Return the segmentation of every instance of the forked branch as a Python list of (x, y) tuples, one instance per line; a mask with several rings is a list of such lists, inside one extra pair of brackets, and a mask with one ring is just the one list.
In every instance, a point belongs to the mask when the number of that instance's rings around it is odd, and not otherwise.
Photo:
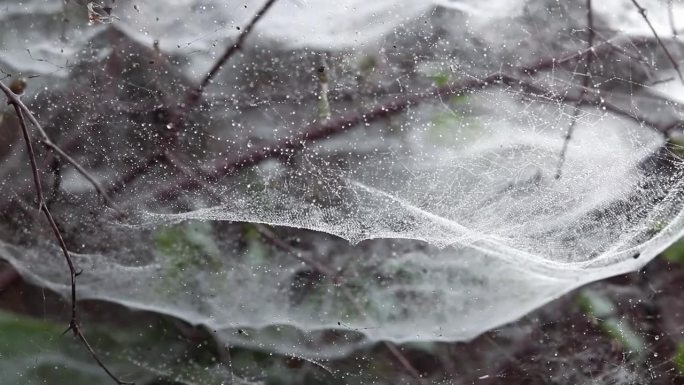
[(676, 71), (681, 82), (684, 84), (684, 76), (683, 76), (678, 63), (660, 37), (652, 24), (648, 18), (646, 9), (639, 4), (636, 0), (631, 0), (634, 5), (645, 21), (650, 29), (657, 42), (662, 48), (671, 63)]
[[(70, 276), (71, 312), (71, 316), (67, 331), (71, 331), (81, 342), (97, 363), (117, 385), (125, 385), (133, 383), (123, 381), (116, 377), (101, 360), (89, 343), (81, 329), (78, 319), (76, 279), (77, 271), (60, 229), (57, 225), (52, 214), (45, 201), (45, 197), (42, 186), (41, 180), (31, 136), (26, 123), (25, 115), (33, 122), (36, 127), (40, 127), (32, 113), (26, 107), (12, 90), (0, 82), (0, 87), (6, 95), (9, 103), (15, 110), (26, 146), (29, 158), (33, 178), (36, 197), (38, 208), (45, 216), (54, 234), (68, 267)], [(42, 129), (43, 128), (39, 128), (44, 140), (50, 143), (49, 139)], [(58, 146), (48, 147), (54, 150)]]
[(9, 104), (14, 105), (15, 110), (22, 112), (25, 116), (38, 131), (41, 138), (40, 143), (44, 145), (58, 156), (71, 165), (93, 186), (98, 193), (107, 203), (111, 207), (116, 207), (110, 196), (97, 180), (79, 163), (65, 152), (56, 144), (50, 138), (42, 126), (25, 104), (21, 101), (20, 97), (16, 94), (6, 85), (0, 82), (0, 90), (6, 95)]
[(171, 141), (166, 145), (160, 145), (134, 168), (112, 183), (108, 189), (104, 190), (111, 194), (115, 194), (124, 189), (127, 185), (146, 173), (159, 162), (168, 160), (167, 156), (169, 147), (174, 146), (178, 135), (185, 125), (185, 121), (188, 114), (199, 102), (205, 89), (212, 81), (227, 62), (233, 56), (240, 50), (246, 39), (259, 21), (278, 0), (268, 0), (255, 14), (238, 36), (237, 40), (231, 45), (226, 50), (215, 63), (196, 88), (191, 89), (187, 94), (183, 104), (177, 109), (171, 108), (172, 112), (178, 110), (171, 123), (172, 131), (166, 134), (172, 136)]
[(228, 47), (221, 57), (216, 61), (210, 70), (201, 81), (199, 86), (196, 91), (198, 97), (202, 94), (204, 90), (211, 82), (226, 63), (236, 52), (240, 50), (244, 42), (255, 26), (259, 21), (278, 0), (267, 0), (262, 7), (258, 10), (250, 21), (242, 30), (234, 44)]

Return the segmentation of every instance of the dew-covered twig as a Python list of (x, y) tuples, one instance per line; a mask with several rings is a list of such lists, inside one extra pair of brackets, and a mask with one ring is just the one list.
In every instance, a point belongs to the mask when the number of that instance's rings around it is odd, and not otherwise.
[(240, 50), (244, 42), (255, 26), (258, 22), (278, 0), (267, 0), (255, 14), (246, 26), (242, 29), (235, 42), (230, 46), (226, 50), (216, 62), (202, 80), (196, 91), (198, 97), (202, 94), (204, 90), (211, 82), (226, 63), (238, 50)]
[[(277, 0), (268, 0), (255, 14), (245, 27), (241, 31), (235, 43), (228, 47), (224, 53), (214, 64), (210, 70), (204, 77), (198, 86), (188, 91), (185, 99), (181, 105), (170, 110), (175, 112), (170, 125), (170, 131), (164, 134), (170, 136), (169, 146), (175, 146), (178, 137), (178, 133), (183, 129), (188, 113), (198, 104), (205, 89), (211, 82), (222, 68), (235, 53), (240, 50), (244, 42), (260, 19), (264, 16)], [(106, 191), (111, 194), (115, 194), (119, 192), (130, 183), (146, 173), (156, 164), (161, 160), (165, 160), (168, 146), (160, 145), (139, 164), (110, 185)]]
[(586, 92), (585, 90), (589, 88), (591, 75), (591, 70), (594, 54), (592, 53), (595, 37), (592, 6), (592, 0), (586, 0), (587, 14), (587, 49), (588, 53), (584, 58), (584, 68), (582, 82), (582, 87), (580, 99), (574, 106), (573, 111), (566, 135), (564, 139), (562, 149), (560, 154), (556, 171), (555, 179), (560, 179), (568, 148), (570, 142), (575, 129), (580, 112), (580, 104)]
[[(0, 82), (0, 88), (7, 94), (8, 103), (13, 106), (21, 129), (28, 153), (33, 178), (36, 197), (38, 208), (45, 216), (51, 228), (61, 250), (68, 267), (70, 276), (71, 312), (69, 324), (67, 331), (71, 331), (81, 342), (97, 363), (117, 385), (133, 384), (121, 380), (113, 374), (101, 360), (89, 343), (82, 331), (78, 319), (76, 277), (78, 274), (75, 265), (65, 242), (61, 231), (56, 223), (52, 214), (46, 203), (32, 140), (26, 124), (25, 115), (29, 116), (29, 120), (35, 120), (32, 114), (21, 102), (18, 96), (9, 88)], [(41, 126), (35, 121), (34, 126), (39, 127)], [(42, 132), (44, 140), (47, 136)], [(54, 149), (59, 147), (55, 146), (50, 148)], [(38, 130), (42, 131), (42, 127)]]
[(195, 179), (200, 186), (208, 193), (211, 198), (218, 202), (221, 202), (221, 197), (209, 184), (205, 182), (198, 176), (196, 172), (189, 167), (180, 159), (169, 151), (165, 151), (164, 155), (162, 160), (167, 164), (175, 169), (185, 177)]
[(52, 141), (34, 115), (15, 93), (7, 86), (0, 81), (0, 89), (6, 96), (10, 104), (14, 104), (15, 108), (21, 110), (23, 114), (39, 132), (41, 138), (39, 142), (72, 166), (90, 183), (109, 206), (115, 208), (116, 206), (107, 192), (95, 178), (79, 163), (65, 152), (56, 144)]
[(656, 40), (663, 50), (676, 71), (681, 82), (684, 84), (684, 77), (681, 72), (680, 67), (677, 61), (670, 52), (669, 50), (661, 39), (654, 27), (648, 18), (646, 9), (641, 6), (636, 0), (631, 0), (634, 5), (645, 21), (652, 32)]
[[(596, 44), (590, 49), (585, 49), (556, 56), (542, 57), (534, 60), (531, 64), (512, 69), (515, 71), (529, 75), (535, 74), (541, 71), (549, 70), (561, 66), (567, 66), (585, 60), (585, 56), (592, 55), (599, 57), (626, 45), (630, 45), (635, 47), (646, 46), (651, 39), (643, 38), (619, 37), (614, 39), (604, 39), (604, 42)], [(594, 27), (594, 35), (598, 34)]]
[(679, 128), (684, 128), (684, 121), (678, 120), (669, 124), (655, 121), (636, 112), (625, 109), (604, 99), (604, 98), (592, 89), (583, 88), (572, 90), (568, 90), (561, 95), (554, 91), (545, 88), (539, 85), (520, 79), (506, 75), (500, 75), (500, 81), (512, 87), (518, 87), (524, 92), (530, 95), (538, 96), (548, 100), (560, 103), (579, 103), (583, 105), (598, 107), (615, 114), (631, 120), (639, 124), (650, 128), (666, 136), (670, 134), (672, 130)]
[(152, 154), (148, 155), (144, 160), (133, 167), (108, 187), (106, 191), (110, 194), (114, 195), (121, 192), (122, 190), (139, 177), (144, 174), (154, 165), (160, 162), (164, 157), (164, 152), (162, 151), (155, 150)]
[[(325, 121), (310, 124), (294, 137), (285, 138), (271, 144), (257, 148), (236, 157), (219, 159), (206, 171), (199, 175), (203, 181), (215, 182), (226, 176), (231, 175), (269, 159), (290, 156), (311, 143), (345, 133), (363, 123), (369, 123), (398, 114), (413, 106), (429, 100), (476, 91), (492, 86), (504, 84), (514, 87), (520, 87), (522, 91), (562, 103), (577, 103), (601, 107), (616, 114), (630, 119), (666, 134), (677, 125), (666, 125), (655, 122), (635, 112), (626, 110), (605, 100), (590, 89), (583, 87), (579, 88), (577, 93), (568, 92), (564, 95), (559, 95), (533, 83), (522, 80), (507, 74), (494, 73), (482, 78), (471, 78), (440, 87), (431, 88), (423, 92), (393, 98), (389, 101), (375, 106), (361, 113), (352, 113)], [(160, 199), (173, 199), (184, 191), (202, 187), (196, 178), (184, 178), (164, 187), (154, 195)], [(512, 72), (521, 73), (520, 69)]]
[(275, 247), (289, 253), (299, 260), (303, 263), (309, 266), (317, 272), (334, 279), (337, 274), (334, 270), (320, 263), (307, 255), (300, 250), (292, 246), (281, 239), (264, 225), (256, 223), (254, 225), (257, 231), (262, 238)]
[[(283, 150), (287, 152), (300, 147), (306, 142), (311, 142), (341, 133), (346, 131), (365, 119), (373, 120), (398, 113), (414, 104), (437, 97), (473, 90), (484, 83), (493, 81), (499, 74), (493, 74), (479, 81), (478, 79), (466, 81), (463, 88), (458, 83), (407, 96), (403, 99), (395, 99), (384, 106), (380, 106), (373, 110), (351, 116), (332, 118), (325, 121), (320, 121), (310, 125), (303, 131), (302, 137), (289, 140), (285, 139), (270, 146), (270, 154), (258, 149), (248, 155), (216, 162), (213, 169), (198, 176), (211, 181), (258, 163), (266, 159), (283, 155)], [(598, 56), (608, 53), (621, 46), (629, 44), (637, 46), (647, 44), (648, 40), (620, 39), (611, 40), (595, 45), (592, 49), (563, 54), (558, 57), (547, 57), (536, 60), (533, 64), (512, 68), (510, 73), (523, 74), (531, 76), (541, 71), (583, 60), (590, 54)], [(166, 148), (160, 146), (143, 160), (110, 185), (106, 192), (112, 195), (118, 194), (128, 185), (146, 173), (163, 158)], [(201, 188), (204, 182), (196, 178), (187, 178), (179, 182), (178, 190), (173, 187), (163, 190), (160, 196), (168, 198), (175, 196), (184, 188)], [(177, 114), (172, 125), (174, 132), (178, 131), (184, 123), (185, 115), (192, 106), (192, 100), (188, 100), (184, 105), (181, 112)]]

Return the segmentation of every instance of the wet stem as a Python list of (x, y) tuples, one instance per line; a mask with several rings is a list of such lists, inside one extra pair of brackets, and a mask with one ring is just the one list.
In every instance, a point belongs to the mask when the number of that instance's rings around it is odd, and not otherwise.
[[(0, 82), (0, 88), (5, 94), (8, 100), (8, 104), (13, 107), (17, 116), (26, 146), (28, 154), (34, 182), (35, 193), (39, 211), (43, 213), (50, 226), (62, 252), (68, 267), (70, 276), (71, 315), (69, 325), (65, 332), (71, 331), (86, 349), (96, 362), (117, 385), (121, 385), (134, 384), (131, 382), (123, 381), (113, 374), (99, 357), (86, 338), (81, 328), (78, 317), (76, 278), (79, 274), (76, 269), (73, 259), (66, 245), (62, 233), (45, 201), (45, 195), (42, 187), (40, 175), (30, 133), (26, 124), (25, 113), (31, 122), (36, 121), (35, 117), (21, 101), (18, 95), (5, 85)], [(46, 134), (44, 142), (52, 144)], [(55, 145), (49, 146), (48, 147), (54, 150), (60, 148)], [(57, 153), (62, 156), (61, 148)], [(44, 133), (41, 127), (40, 131)]]

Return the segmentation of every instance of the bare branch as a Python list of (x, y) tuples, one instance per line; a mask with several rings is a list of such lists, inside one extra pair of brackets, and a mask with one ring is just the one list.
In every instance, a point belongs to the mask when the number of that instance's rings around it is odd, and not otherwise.
[[(94, 358), (98, 364), (117, 385), (133, 384), (131, 383), (122, 381), (115, 376), (99, 358), (88, 342), (82, 331), (78, 322), (76, 277), (77, 273), (74, 263), (61, 232), (54, 219), (45, 201), (40, 175), (33, 146), (31, 137), (27, 127), (24, 115), (25, 110), (30, 119), (35, 119), (30, 112), (23, 104), (15, 93), (0, 82), (2, 90), (6, 93), (9, 103), (13, 106), (19, 122), (27, 149), (33, 178), (38, 208), (46, 217), (62, 252), (69, 269), (70, 277), (71, 299), (71, 316), (68, 330), (72, 331)], [(36, 121), (35, 126), (41, 127)], [(38, 130), (42, 132), (42, 127)], [(47, 139), (47, 134), (43, 136)]]
[[(283, 151), (287, 152), (303, 146), (304, 142), (311, 142), (344, 132), (353, 127), (364, 119), (372, 120), (396, 114), (413, 105), (428, 99), (472, 90), (496, 79), (499, 74), (493, 74), (480, 81), (475, 79), (464, 84), (457, 83), (445, 86), (440, 89), (435, 88), (422, 93), (411, 95), (379, 107), (374, 111), (344, 117), (332, 118), (324, 122), (320, 121), (310, 125), (303, 131), (302, 137), (290, 140), (286, 139), (267, 147), (271, 149), (271, 154), (265, 154), (261, 149), (240, 158), (217, 161), (211, 171), (196, 176), (211, 181), (262, 161), (269, 158), (284, 155)], [(556, 66), (566, 66), (584, 59), (590, 54), (598, 56), (607, 53), (625, 45), (640, 46), (647, 44), (649, 40), (643, 39), (619, 38), (614, 41), (608, 40), (589, 49), (548, 58), (538, 59), (534, 64), (513, 68), (511, 73), (533, 75), (541, 71), (550, 69)], [(120, 192), (129, 184), (146, 173), (163, 158), (168, 149), (164, 148), (159, 148), (147, 156), (141, 163), (114, 182), (107, 190), (110, 194), (114, 195)], [(201, 188), (204, 182), (196, 177), (191, 177), (181, 181), (179, 186), (163, 190), (160, 196), (170, 198), (176, 195), (184, 188)], [(191, 106), (190, 103), (186, 103), (174, 119), (174, 129), (172, 134), (176, 134), (184, 124), (185, 115)]]
[[(677, 125), (665, 125), (654, 122), (638, 113), (626, 110), (605, 100), (589, 88), (582, 87), (573, 92), (568, 91), (563, 96), (529, 82), (524, 81), (506, 74), (494, 73), (480, 79), (472, 78), (441, 87), (431, 88), (424, 92), (404, 96), (376, 106), (362, 113), (355, 113), (311, 124), (294, 137), (282, 139), (269, 145), (260, 147), (240, 156), (218, 160), (209, 169), (199, 176), (206, 182), (215, 182), (226, 176), (231, 175), (268, 159), (292, 155), (303, 148), (308, 144), (344, 133), (363, 123), (367, 123), (398, 114), (413, 106), (428, 100), (471, 92), (501, 84), (517, 87), (529, 94), (564, 103), (577, 103), (601, 107), (618, 115), (628, 118), (662, 133), (666, 135)], [(197, 178), (183, 178), (156, 192), (155, 196), (160, 199), (173, 199), (184, 191), (202, 187)]]
[(239, 50), (240, 50), (244, 42), (255, 26), (258, 22), (268, 11), (275, 3), (278, 0), (267, 0), (265, 4), (259, 9), (247, 25), (243, 28), (236, 41), (233, 45), (231, 45), (215, 63), (206, 76), (204, 77), (196, 91), (196, 96), (198, 99), (204, 90), (211, 82), (229, 59)]
[(683, 76), (678, 63), (659, 36), (656, 31), (654, 27), (648, 18), (646, 9), (641, 6), (636, 0), (631, 0), (651, 30), (654, 36), (658, 43), (662, 48), (669, 60), (672, 64), (678, 75), (681, 82), (684, 84), (684, 76)]
[(110, 196), (95, 178), (91, 175), (77, 162), (52, 141), (34, 115), (15, 93), (11, 89), (0, 81), (0, 88), (5, 94), (9, 103), (14, 105), (15, 109), (19, 109), (37, 130), (42, 138), (40, 142), (63, 159), (70, 164), (85, 178), (92, 184), (95, 189), (110, 207), (117, 208)]
[[(215, 63), (196, 88), (189, 91), (183, 104), (176, 108), (170, 110), (177, 111), (172, 119), (171, 130), (165, 133), (169, 140), (166, 147), (174, 147), (177, 142), (179, 133), (184, 128), (187, 115), (191, 109), (198, 104), (205, 89), (228, 61), (242, 46), (244, 42), (260, 19), (264, 16), (277, 0), (268, 0), (256, 13), (250, 21), (242, 30), (235, 43), (228, 47), (224, 53)], [(135, 168), (130, 171), (112, 184), (106, 191), (112, 194), (117, 193), (127, 185), (145, 173), (161, 160), (170, 160), (165, 156), (168, 152), (166, 148), (160, 148), (148, 155), (146, 159)]]
[(562, 168), (565, 161), (567, 150), (576, 126), (580, 111), (580, 104), (586, 92), (589, 86), (591, 74), (591, 69), (594, 55), (591, 51), (593, 50), (595, 36), (594, 27), (592, 5), (592, 0), (586, 0), (587, 14), (587, 51), (589, 52), (585, 57), (585, 63), (582, 81), (582, 88), (580, 100), (575, 104), (568, 129), (564, 140), (557, 167), (555, 178), (560, 179), (562, 172)]
[[(572, 52), (557, 56), (551, 57), (545, 57), (535, 60), (533, 64), (527, 65), (514, 69), (521, 73), (532, 75), (541, 71), (548, 70), (560, 66), (568, 66), (585, 59), (589, 55), (594, 55), (598, 57), (608, 53), (620, 47), (628, 45), (634, 46), (635, 48), (647, 45), (651, 39), (641, 38), (635, 39), (628, 37), (620, 37), (613, 39), (604, 39), (604, 43), (596, 44), (590, 49), (584, 49), (576, 52)], [(594, 34), (597, 35), (596, 28), (594, 28)]]
[(189, 167), (180, 159), (168, 151), (164, 151), (163, 161), (170, 166), (174, 168), (187, 178), (195, 179), (200, 186), (208, 193), (211, 198), (218, 202), (221, 202), (221, 197), (209, 184), (205, 182)]
[(262, 238), (276, 247), (291, 254), (297, 259), (309, 266), (318, 272), (331, 278), (334, 279), (337, 274), (335, 271), (324, 265), (318, 262), (313, 258), (282, 240), (268, 228), (264, 225), (256, 223), (254, 225)]
[(163, 159), (164, 155), (163, 151), (156, 150), (144, 160), (130, 170), (111, 185), (106, 191), (110, 194), (114, 195), (120, 192), (132, 182), (145, 173), (154, 165)]

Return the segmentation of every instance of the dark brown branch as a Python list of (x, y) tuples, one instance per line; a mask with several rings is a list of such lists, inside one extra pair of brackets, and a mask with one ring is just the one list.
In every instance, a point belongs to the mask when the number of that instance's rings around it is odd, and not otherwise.
[(278, 0), (267, 0), (265, 4), (259, 9), (247, 25), (242, 30), (234, 44), (231, 45), (215, 63), (206, 76), (204, 77), (196, 91), (196, 97), (199, 97), (215, 77), (229, 59), (239, 50), (240, 50), (244, 42), (255, 26), (258, 22), (268, 11), (275, 3)]
[(670, 135), (672, 130), (684, 127), (684, 121), (679, 120), (669, 124), (658, 123), (636, 112), (627, 110), (608, 101), (603, 99), (597, 92), (591, 89), (586, 89), (569, 90), (562, 95), (558, 95), (555, 91), (549, 90), (535, 84), (508, 76), (502, 74), (502, 82), (513, 87), (518, 87), (526, 93), (530, 95), (534, 95), (557, 102), (568, 103), (580, 103), (580, 105), (585, 105), (604, 108), (605, 110), (634, 121), (639, 124), (650, 128), (666, 136)]
[[(649, 39), (642, 38), (636, 39), (628, 37), (622, 37), (611, 40), (605, 39), (605, 41), (599, 44), (595, 44), (591, 49), (585, 49), (575, 52), (570, 52), (562, 55), (550, 57), (544, 57), (537, 60), (534, 63), (520, 67), (515, 70), (521, 73), (532, 75), (542, 71), (549, 70), (561, 66), (564, 68), (584, 60), (587, 56), (592, 55), (599, 57), (612, 51), (619, 47), (630, 45), (637, 47), (645, 46), (649, 43)], [(596, 34), (596, 28), (594, 28), (594, 34)]]
[(391, 342), (385, 341), (384, 344), (390, 352), (409, 373), (422, 385), (427, 385), (428, 383), (426, 379), (422, 377), (418, 371), (411, 363), (395, 344)]
[(558, 163), (556, 172), (555, 179), (560, 179), (568, 148), (570, 142), (576, 126), (580, 111), (580, 104), (590, 84), (591, 70), (594, 55), (591, 51), (593, 50), (595, 36), (594, 27), (592, 5), (592, 0), (586, 0), (587, 14), (587, 51), (589, 52), (585, 57), (585, 62), (582, 83), (582, 89), (580, 99), (575, 105), (563, 144)]
[(202, 180), (196, 173), (181, 160), (170, 152), (164, 152), (163, 161), (167, 164), (175, 169), (183, 175), (188, 178), (194, 179), (209, 195), (213, 199), (217, 202), (221, 202), (221, 198), (217, 192), (207, 183)]
[[(368, 123), (397, 114), (424, 101), (466, 92), (500, 82), (502, 76), (497, 73), (488, 76), (483, 79), (469, 79), (453, 84), (430, 89), (424, 92), (408, 95), (374, 107), (362, 114), (355, 113), (311, 124), (294, 138), (284, 138), (269, 146), (258, 148), (244, 155), (231, 159), (223, 159), (216, 162), (210, 170), (202, 175), (203, 179), (209, 182), (215, 182), (227, 175), (233, 174), (245, 168), (250, 167), (270, 158), (290, 156), (310, 143), (346, 132), (362, 123)], [(186, 178), (171, 186), (163, 189), (156, 194), (160, 199), (172, 199), (183, 191), (201, 187), (194, 178)]]
[(161, 160), (168, 160), (166, 156), (169, 148), (175, 147), (178, 138), (178, 134), (182, 131), (185, 125), (188, 113), (198, 104), (205, 89), (211, 82), (222, 68), (235, 53), (240, 50), (244, 42), (260, 19), (264, 16), (277, 0), (268, 0), (256, 13), (246, 26), (242, 30), (237, 39), (223, 54), (215, 63), (196, 88), (191, 90), (187, 93), (185, 101), (176, 109), (170, 111), (177, 111), (171, 120), (171, 130), (164, 134), (169, 137), (167, 143), (160, 144), (158, 149), (148, 155), (146, 159), (135, 168), (131, 170), (110, 186), (106, 191), (111, 194), (115, 194), (142, 175)]
[(103, 199), (107, 202), (110, 207), (116, 207), (116, 206), (111, 198), (105, 190), (90, 173), (75, 160), (65, 152), (57, 145), (52, 141), (43, 128), (29, 109), (11, 89), (1, 82), (0, 83), (0, 90), (3, 91), (7, 98), (9, 103), (15, 105), (15, 109), (21, 110), (25, 116), (38, 131), (42, 139), (39, 141), (44, 145), (75, 168), (80, 174), (90, 182)]
[[(608, 38), (596, 30), (596, 27), (593, 28), (595, 38), (601, 39), (604, 42), (601, 44), (606, 44), (613, 48), (617, 52), (622, 55), (637, 62), (643, 63), (646, 67), (652, 67), (650, 60), (638, 51), (634, 52), (630, 52), (624, 47), (614, 42), (613, 39)], [(594, 45), (592, 51), (596, 57), (599, 57), (597, 47), (600, 45)], [(633, 47), (638, 49), (637, 46)], [(643, 44), (643, 41), (639, 42)]]
[(648, 18), (646, 9), (641, 6), (636, 0), (631, 0), (632, 2), (647, 24), (659, 45), (660, 45), (679, 76), (680, 81), (684, 84), (684, 77), (680, 69), (679, 65), (656, 31), (654, 27)]
[(317, 272), (327, 276), (332, 279), (336, 279), (337, 273), (323, 264), (319, 263), (313, 258), (310, 257), (281, 239), (264, 225), (256, 223), (255, 226), (262, 238), (275, 247), (287, 252), (294, 256), (297, 259), (309, 266)]
[[(88, 342), (80, 327), (78, 320), (76, 279), (77, 273), (73, 260), (67, 247), (61, 232), (54, 219), (45, 201), (40, 175), (33, 146), (31, 137), (25, 120), (24, 113), (28, 115), (30, 120), (35, 120), (30, 112), (21, 102), (18, 96), (8, 88), (4, 84), (0, 83), (2, 89), (7, 95), (8, 101), (13, 107), (17, 116), (27, 149), (33, 178), (38, 208), (46, 217), (67, 263), (70, 275), (71, 301), (71, 316), (68, 329), (78, 338), (93, 357), (98, 364), (110, 377), (118, 385), (132, 384), (132, 383), (121, 381), (114, 375), (100, 359)], [(33, 125), (40, 127), (37, 122)]]
[(163, 159), (164, 155), (163, 151), (156, 150), (140, 163), (131, 169), (111, 185), (106, 191), (110, 194), (114, 195), (120, 192), (139, 177), (144, 174), (154, 165)]
[[(427, 100), (470, 92), (496, 85), (504, 84), (519, 88), (524, 92), (558, 102), (597, 106), (651, 128), (666, 135), (681, 122), (669, 126), (657, 123), (635, 112), (626, 110), (603, 99), (592, 90), (582, 87), (573, 92), (568, 91), (563, 96), (537, 85), (505, 74), (495, 73), (480, 79), (468, 79), (448, 85), (430, 89), (424, 92), (408, 95), (374, 107), (362, 114), (351, 114), (316, 123), (311, 124), (293, 138), (285, 138), (270, 145), (261, 147), (240, 156), (216, 161), (209, 169), (199, 176), (206, 182), (215, 182), (228, 175), (235, 174), (244, 169), (258, 164), (267, 159), (290, 156), (311, 143), (344, 133), (363, 123), (368, 123), (400, 113), (411, 107)], [(173, 199), (186, 190), (192, 190), (202, 187), (197, 178), (184, 178), (156, 192), (155, 196), (160, 199)]]
[[(340, 117), (310, 125), (304, 132), (303, 137), (292, 140), (284, 140), (269, 147), (271, 152), (259, 150), (241, 158), (216, 162), (212, 170), (202, 175), (207, 181), (212, 181), (243, 168), (260, 162), (269, 158), (284, 155), (281, 151), (289, 152), (301, 147), (304, 143), (317, 140), (343, 132), (359, 123), (364, 118), (363, 114), (355, 116)], [(546, 70), (559, 66), (566, 66), (585, 59), (590, 54), (599, 56), (627, 44), (638, 46), (648, 44), (648, 39), (635, 40), (627, 38), (621, 38), (614, 42), (608, 40), (595, 46), (591, 49), (565, 54), (558, 57), (544, 58), (540, 59), (533, 64), (512, 69), (513, 73), (532, 75), (540, 71)], [(453, 94), (453, 88), (460, 88), (459, 84), (442, 87), (441, 91), (436, 89), (391, 102), (386, 106), (378, 107), (379, 111), (366, 112), (365, 116), (372, 120), (397, 113), (410, 106), (418, 103), (425, 99)], [(137, 166), (130, 170), (111, 185), (107, 190), (110, 194), (115, 195), (120, 192), (129, 184), (147, 172), (157, 163), (163, 159), (166, 148), (160, 148), (151, 153)], [(177, 188), (170, 188), (161, 192), (161, 196), (172, 197), (177, 194), (179, 190), (186, 188), (200, 188), (202, 183), (200, 179), (194, 178), (187, 178), (182, 180)], [(185, 115), (192, 106), (189, 99), (175, 118), (173, 125), (175, 133), (184, 125)], [(469, 91), (482, 83), (474, 79), (464, 86), (463, 91)], [(483, 80), (490, 81), (499, 74), (495, 74)]]

